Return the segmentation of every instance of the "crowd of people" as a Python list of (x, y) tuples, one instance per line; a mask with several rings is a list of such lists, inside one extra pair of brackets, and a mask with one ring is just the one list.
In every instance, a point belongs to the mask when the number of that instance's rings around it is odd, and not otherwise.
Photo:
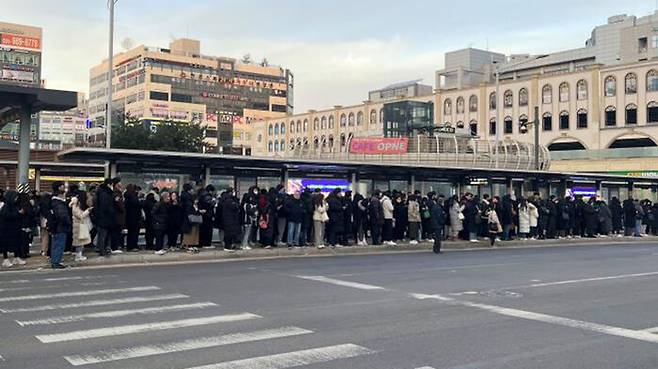
[[(219, 231), (220, 245), (228, 253), (240, 249), (284, 247), (297, 248), (312, 246), (319, 248), (373, 245), (397, 246), (401, 242), (416, 244), (424, 241), (433, 243), (434, 252), (441, 253), (441, 241), (462, 239), (475, 243), (487, 238), (493, 248), (497, 240), (629, 236), (640, 237), (647, 234), (658, 235), (658, 203), (628, 199), (622, 202), (613, 196), (609, 204), (595, 197), (584, 200), (581, 196), (543, 199), (537, 192), (530, 197), (494, 196), (484, 195), (480, 198), (470, 193), (449, 197), (433, 192), (426, 194), (375, 190), (369, 197), (336, 188), (325, 196), (320, 190), (307, 189), (289, 194), (282, 185), (269, 189), (252, 187), (239, 198), (234, 189), (228, 189), (220, 193), (212, 186), (184, 185), (181, 192), (153, 188), (146, 191), (130, 183), (124, 187), (119, 177), (85, 188), (72, 184), (67, 190), (62, 182), (53, 182), (52, 193), (18, 193), (11, 190), (0, 192), (0, 250), (3, 254), (3, 267), (25, 264), (35, 237), (40, 236), (40, 254), (49, 258), (52, 268), (64, 268), (62, 261), (64, 253), (75, 253), (75, 262), (86, 261), (85, 249), (94, 250), (102, 257), (131, 251), (149, 250), (159, 255), (180, 250), (195, 253), (201, 248), (212, 248), (215, 229)], [(143, 232), (145, 243), (139, 242)]]

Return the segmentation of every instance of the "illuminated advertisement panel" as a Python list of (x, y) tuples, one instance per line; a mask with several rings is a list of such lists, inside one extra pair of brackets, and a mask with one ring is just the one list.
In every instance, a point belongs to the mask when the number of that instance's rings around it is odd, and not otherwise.
[(290, 195), (298, 191), (303, 192), (307, 188), (314, 192), (318, 189), (324, 194), (327, 195), (335, 189), (338, 188), (343, 192), (350, 190), (350, 182), (345, 179), (320, 179), (314, 178), (312, 179), (289, 179), (287, 185), (287, 190)]

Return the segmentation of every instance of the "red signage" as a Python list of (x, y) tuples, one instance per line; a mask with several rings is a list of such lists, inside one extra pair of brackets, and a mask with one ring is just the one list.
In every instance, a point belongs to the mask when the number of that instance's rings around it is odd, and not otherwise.
[(41, 40), (38, 38), (29, 37), (10, 34), (0, 34), (0, 44), (7, 47), (12, 47), (28, 49), (39, 50), (41, 49)]
[(381, 155), (393, 155), (406, 154), (408, 147), (408, 138), (352, 138), (350, 146), (350, 152), (356, 154)]

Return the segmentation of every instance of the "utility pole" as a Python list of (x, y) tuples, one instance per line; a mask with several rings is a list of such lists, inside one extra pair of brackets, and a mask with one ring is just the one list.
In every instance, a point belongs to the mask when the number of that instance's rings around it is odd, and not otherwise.
[(111, 139), (112, 117), (112, 109), (113, 67), (113, 51), (114, 17), (114, 9), (115, 5), (118, 0), (108, 0), (109, 12), (109, 30), (108, 61), (108, 71), (107, 92), (106, 123), (105, 121), (106, 129), (106, 148), (111, 149)]

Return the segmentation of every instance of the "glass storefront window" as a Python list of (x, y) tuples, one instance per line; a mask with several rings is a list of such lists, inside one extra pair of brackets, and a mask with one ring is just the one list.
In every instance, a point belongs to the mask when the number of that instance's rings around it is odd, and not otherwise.
[(129, 184), (133, 184), (141, 188), (143, 192), (148, 192), (151, 188), (156, 187), (160, 189), (167, 189), (179, 192), (182, 190), (183, 184), (193, 182), (192, 177), (186, 174), (169, 174), (120, 172), (118, 174), (124, 187)]
[(281, 184), (281, 178), (277, 177), (258, 177), (257, 180), (257, 184), (260, 189), (267, 189), (274, 188)]
[(215, 175), (211, 175), (208, 182), (213, 185), (218, 193), (220, 193), (230, 188), (234, 188), (235, 184), (235, 178), (232, 176)]

